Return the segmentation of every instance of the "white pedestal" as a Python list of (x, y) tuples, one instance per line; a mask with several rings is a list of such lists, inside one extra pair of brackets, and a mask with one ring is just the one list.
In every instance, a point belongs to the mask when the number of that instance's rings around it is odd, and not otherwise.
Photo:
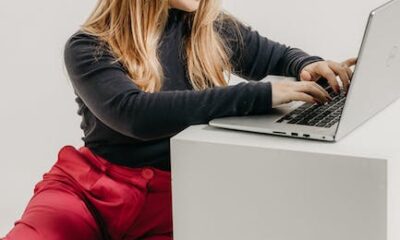
[(336, 144), (220, 129), (204, 125), (192, 126), (171, 139), (173, 188), (174, 240), (355, 240), (400, 240), (400, 142), (398, 138), (400, 134), (400, 101), (398, 101)]

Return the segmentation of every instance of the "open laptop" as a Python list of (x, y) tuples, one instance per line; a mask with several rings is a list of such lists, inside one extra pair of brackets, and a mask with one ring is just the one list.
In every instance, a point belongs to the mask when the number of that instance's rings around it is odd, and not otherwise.
[(210, 121), (209, 125), (216, 127), (284, 136), (329, 141), (337, 141), (365, 122), (400, 97), (400, 0), (393, 0), (377, 8), (370, 13), (363, 40), (358, 56), (358, 60), (347, 95), (343, 94), (336, 95), (324, 80), (318, 82), (331, 94), (333, 100), (329, 104), (323, 105), (295, 102), (273, 109), (270, 114), (254, 116), (240, 116), (220, 118)]

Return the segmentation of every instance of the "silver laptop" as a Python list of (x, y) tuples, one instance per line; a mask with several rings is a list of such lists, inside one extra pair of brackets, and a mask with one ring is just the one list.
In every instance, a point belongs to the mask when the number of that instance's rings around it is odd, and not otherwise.
[(220, 118), (210, 121), (209, 125), (216, 127), (284, 136), (329, 141), (337, 141), (365, 122), (400, 97), (400, 0), (393, 0), (381, 6), (370, 13), (363, 40), (359, 53), (357, 65), (356, 64), (351, 84), (347, 95), (341, 94), (337, 95), (333, 93), (328, 84), (323, 80), (319, 82), (333, 96), (333, 101), (325, 105), (312, 104), (301, 102), (296, 102), (275, 108), (267, 115), (231, 117)]

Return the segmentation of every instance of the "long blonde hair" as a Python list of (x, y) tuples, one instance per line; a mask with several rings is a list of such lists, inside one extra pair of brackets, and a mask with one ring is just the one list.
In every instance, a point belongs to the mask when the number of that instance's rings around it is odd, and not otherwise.
[[(165, 0), (99, 0), (96, 8), (82, 27), (85, 32), (98, 37), (108, 44), (112, 52), (127, 70), (130, 78), (143, 90), (147, 92), (155, 92), (161, 89), (163, 77), (163, 72), (158, 55), (158, 49), (161, 37), (167, 22), (168, 17), (169, 1)], [(230, 52), (224, 41), (215, 27), (215, 22), (220, 20), (225, 15), (221, 13), (221, 0), (201, 0), (198, 10), (192, 14), (188, 14), (188, 22), (191, 27), (184, 44), (189, 78), (195, 90), (201, 90), (215, 86), (227, 86), (226, 76), (230, 75), (232, 67), (229, 60)]]

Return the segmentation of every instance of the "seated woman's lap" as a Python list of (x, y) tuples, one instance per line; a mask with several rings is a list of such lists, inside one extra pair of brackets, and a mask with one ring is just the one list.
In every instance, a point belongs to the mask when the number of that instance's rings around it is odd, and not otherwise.
[[(68, 239), (81, 240), (94, 240), (105, 239), (95, 220), (85, 204), (78, 196), (71, 192), (59, 189), (48, 189), (35, 194), (29, 203), (21, 219), (16, 222), (15, 226), (3, 240), (13, 240), (26, 239), (28, 235), (30, 240), (41, 240), (45, 239), (60, 240)], [(146, 214), (147, 218), (142, 216), (138, 218), (138, 224), (133, 228), (131, 233), (127, 233), (125, 237), (132, 240), (139, 239), (138, 235), (142, 233), (146, 234), (145, 231), (159, 224), (159, 219), (165, 217), (163, 212), (162, 214), (150, 210), (150, 214)], [(173, 240), (172, 232), (159, 235), (158, 234), (140, 237), (141, 240)], [(148, 199), (154, 204), (153, 200), (161, 200), (157, 195)], [(168, 227), (161, 224), (157, 230), (168, 229)], [(146, 204), (144, 208), (144, 212), (148, 212)], [(150, 216), (154, 221), (149, 220)]]
[(43, 176), (43, 180), (36, 185), (34, 195), (30, 201), (21, 219), (4, 239), (9, 240), (32, 239), (53, 239), (57, 240), (70, 239), (78, 240), (83, 239), (87, 240), (96, 239), (144, 239), (157, 240), (172, 239), (172, 216), (171, 183), (170, 173), (155, 169), (144, 168), (140, 169), (132, 169), (111, 164), (95, 155), (87, 148), (76, 149), (69, 146), (60, 149), (58, 161), (49, 172)]

